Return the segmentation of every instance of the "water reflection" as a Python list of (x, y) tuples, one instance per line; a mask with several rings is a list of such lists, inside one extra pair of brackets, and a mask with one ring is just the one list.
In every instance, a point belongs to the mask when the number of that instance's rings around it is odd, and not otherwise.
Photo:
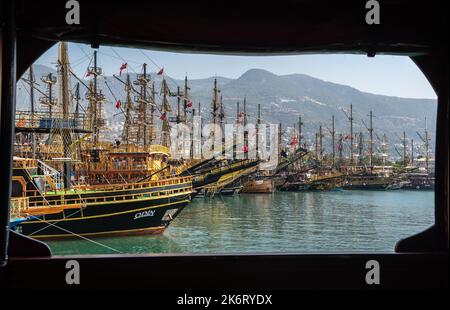
[[(389, 191), (381, 192), (359, 191), (344, 191), (342, 192), (311, 192), (260, 194), (244, 194), (232, 197), (217, 197), (213, 199), (195, 199), (172, 224), (163, 235), (113, 238), (108, 238), (97, 240), (124, 253), (218, 253), (241, 252), (290, 252), (325, 251), (393, 251), (396, 242), (400, 239), (423, 230), (434, 223), (434, 192), (417, 192)], [(111, 251), (82, 240), (48, 242), (55, 254), (102, 253), (111, 253)]]

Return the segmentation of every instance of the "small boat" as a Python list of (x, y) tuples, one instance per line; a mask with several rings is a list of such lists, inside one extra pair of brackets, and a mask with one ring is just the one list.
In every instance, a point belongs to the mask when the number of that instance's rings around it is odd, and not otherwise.
[(244, 184), (244, 185), (241, 192), (244, 193), (272, 193), (275, 191), (275, 187), (273, 179), (269, 177), (265, 177), (267, 178), (258, 178), (251, 180)]
[(404, 183), (403, 189), (408, 190), (434, 190), (435, 181), (435, 177), (433, 175), (426, 173), (410, 173), (404, 176), (406, 180)]
[(343, 189), (348, 190), (386, 190), (393, 182), (392, 178), (379, 174), (367, 172), (363, 172), (365, 173), (360, 173), (347, 176), (345, 180), (343, 185)]

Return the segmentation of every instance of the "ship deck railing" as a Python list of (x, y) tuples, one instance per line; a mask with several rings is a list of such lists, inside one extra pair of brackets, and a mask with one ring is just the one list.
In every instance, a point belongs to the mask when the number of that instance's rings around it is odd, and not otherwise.
[(59, 158), (64, 157), (64, 145), (48, 145), (40, 143), (36, 145), (33, 153), (33, 145), (25, 143), (23, 144), (14, 144), (14, 155), (21, 157), (31, 157), (35, 154), (38, 154), (39, 158), (43, 160), (50, 160), (54, 158)]
[(64, 114), (61, 112), (54, 112), (50, 115), (48, 112), (36, 111), (38, 112), (24, 111), (17, 111), (15, 115), (15, 126), (17, 132), (33, 132), (48, 133), (55, 130), (69, 130), (73, 132), (84, 133), (92, 132), (92, 123), (91, 118), (83, 114), (70, 113)]
[(141, 153), (152, 154), (159, 154), (166, 155), (166, 156), (170, 155), (170, 150), (168, 147), (161, 145), (157, 144), (147, 145), (147, 146), (128, 144), (121, 144), (120, 146), (112, 150), (111, 154), (118, 155), (130, 153), (133, 154)]
[(22, 158), (14, 157), (13, 160), (13, 168), (23, 168), (27, 169), (32, 168), (37, 168), (38, 166), (38, 161), (35, 159), (26, 158)]
[(338, 172), (339, 173), (334, 173), (322, 175), (319, 175), (311, 177), (310, 181), (315, 181), (313, 182), (319, 181), (331, 179), (340, 178), (345, 176), (345, 174)]
[(29, 198), (27, 197), (13, 197), (15, 198), (11, 198), (11, 211), (10, 209), (11, 218), (16, 218), (23, 217), (27, 209), (28, 211), (29, 205)]
[[(19, 215), (37, 215), (57, 213), (65, 209), (79, 209), (94, 204), (102, 204), (114, 202), (130, 202), (145, 199), (155, 199), (167, 197), (174, 197), (176, 200), (178, 196), (182, 196), (194, 193), (192, 186), (188, 186), (176, 189), (158, 190), (160, 191), (141, 193), (128, 193), (113, 195), (109, 195), (90, 197), (84, 197), (66, 198), (63, 194), (57, 199), (51, 199), (50, 195), (44, 196), (43, 199), (34, 200), (30, 200), (31, 197), (16, 198), (12, 199), (12, 214)], [(81, 194), (81, 191), (72, 190), (72, 194)], [(56, 191), (55, 194), (61, 194), (61, 191)], [(70, 194), (70, 192), (65, 190), (66, 194)]]
[(131, 190), (142, 189), (150, 187), (157, 187), (171, 185), (182, 184), (187, 183), (185, 184), (191, 183), (193, 177), (187, 176), (183, 177), (173, 177), (165, 179), (155, 180), (137, 183), (117, 184), (86, 185), (79, 185), (73, 186), (73, 189), (80, 190), (106, 191), (115, 190), (115, 191), (124, 190)]

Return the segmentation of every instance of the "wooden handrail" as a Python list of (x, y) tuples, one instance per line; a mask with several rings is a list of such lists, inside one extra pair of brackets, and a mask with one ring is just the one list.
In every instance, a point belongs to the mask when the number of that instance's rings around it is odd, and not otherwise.
[(63, 196), (60, 198), (62, 199), (54, 200), (28, 201), (28, 206), (31, 208), (39, 207), (43, 206), (48, 207), (59, 207), (62, 205), (69, 207), (89, 204), (116, 201), (122, 201), (138, 199), (146, 198), (151, 197), (164, 197), (172, 195), (179, 194), (192, 193), (193, 191), (192, 186), (184, 187), (185, 188), (165, 190), (153, 192), (141, 193), (131, 193), (119, 195), (107, 196), (78, 198), (74, 198), (68, 199)]
[(165, 179), (149, 181), (140, 183), (115, 184), (88, 185), (78, 185), (73, 187), (73, 189), (88, 190), (118, 190), (135, 189), (139, 189), (151, 187), (168, 185), (188, 183), (192, 181), (192, 176), (187, 176), (185, 177), (177, 177)]

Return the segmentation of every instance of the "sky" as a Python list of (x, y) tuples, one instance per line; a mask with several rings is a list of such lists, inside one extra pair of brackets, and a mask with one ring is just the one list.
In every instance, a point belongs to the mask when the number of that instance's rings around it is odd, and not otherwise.
[[(257, 68), (267, 70), (275, 74), (280, 75), (299, 73), (304, 74), (327, 81), (350, 86), (362, 91), (376, 94), (412, 98), (436, 98), (436, 94), (422, 73), (408, 57), (400, 56), (380, 55), (370, 58), (364, 55), (336, 54), (273, 56), (241, 56), (206, 54), (179, 53), (101, 46), (98, 50), (98, 66), (102, 68), (105, 75), (118, 74), (120, 66), (126, 61), (129, 71), (140, 73), (142, 63), (147, 63), (149, 72), (157, 72), (160, 68), (164, 68), (164, 73), (175, 79), (184, 79), (185, 75), (190, 79), (196, 79), (220, 76), (231, 78), (237, 78), (250, 69)], [(69, 43), (69, 58), (72, 68), (79, 76), (83, 76), (92, 58), (93, 50), (89, 45)], [(40, 57), (35, 63), (53, 67), (57, 58), (57, 44)]]

